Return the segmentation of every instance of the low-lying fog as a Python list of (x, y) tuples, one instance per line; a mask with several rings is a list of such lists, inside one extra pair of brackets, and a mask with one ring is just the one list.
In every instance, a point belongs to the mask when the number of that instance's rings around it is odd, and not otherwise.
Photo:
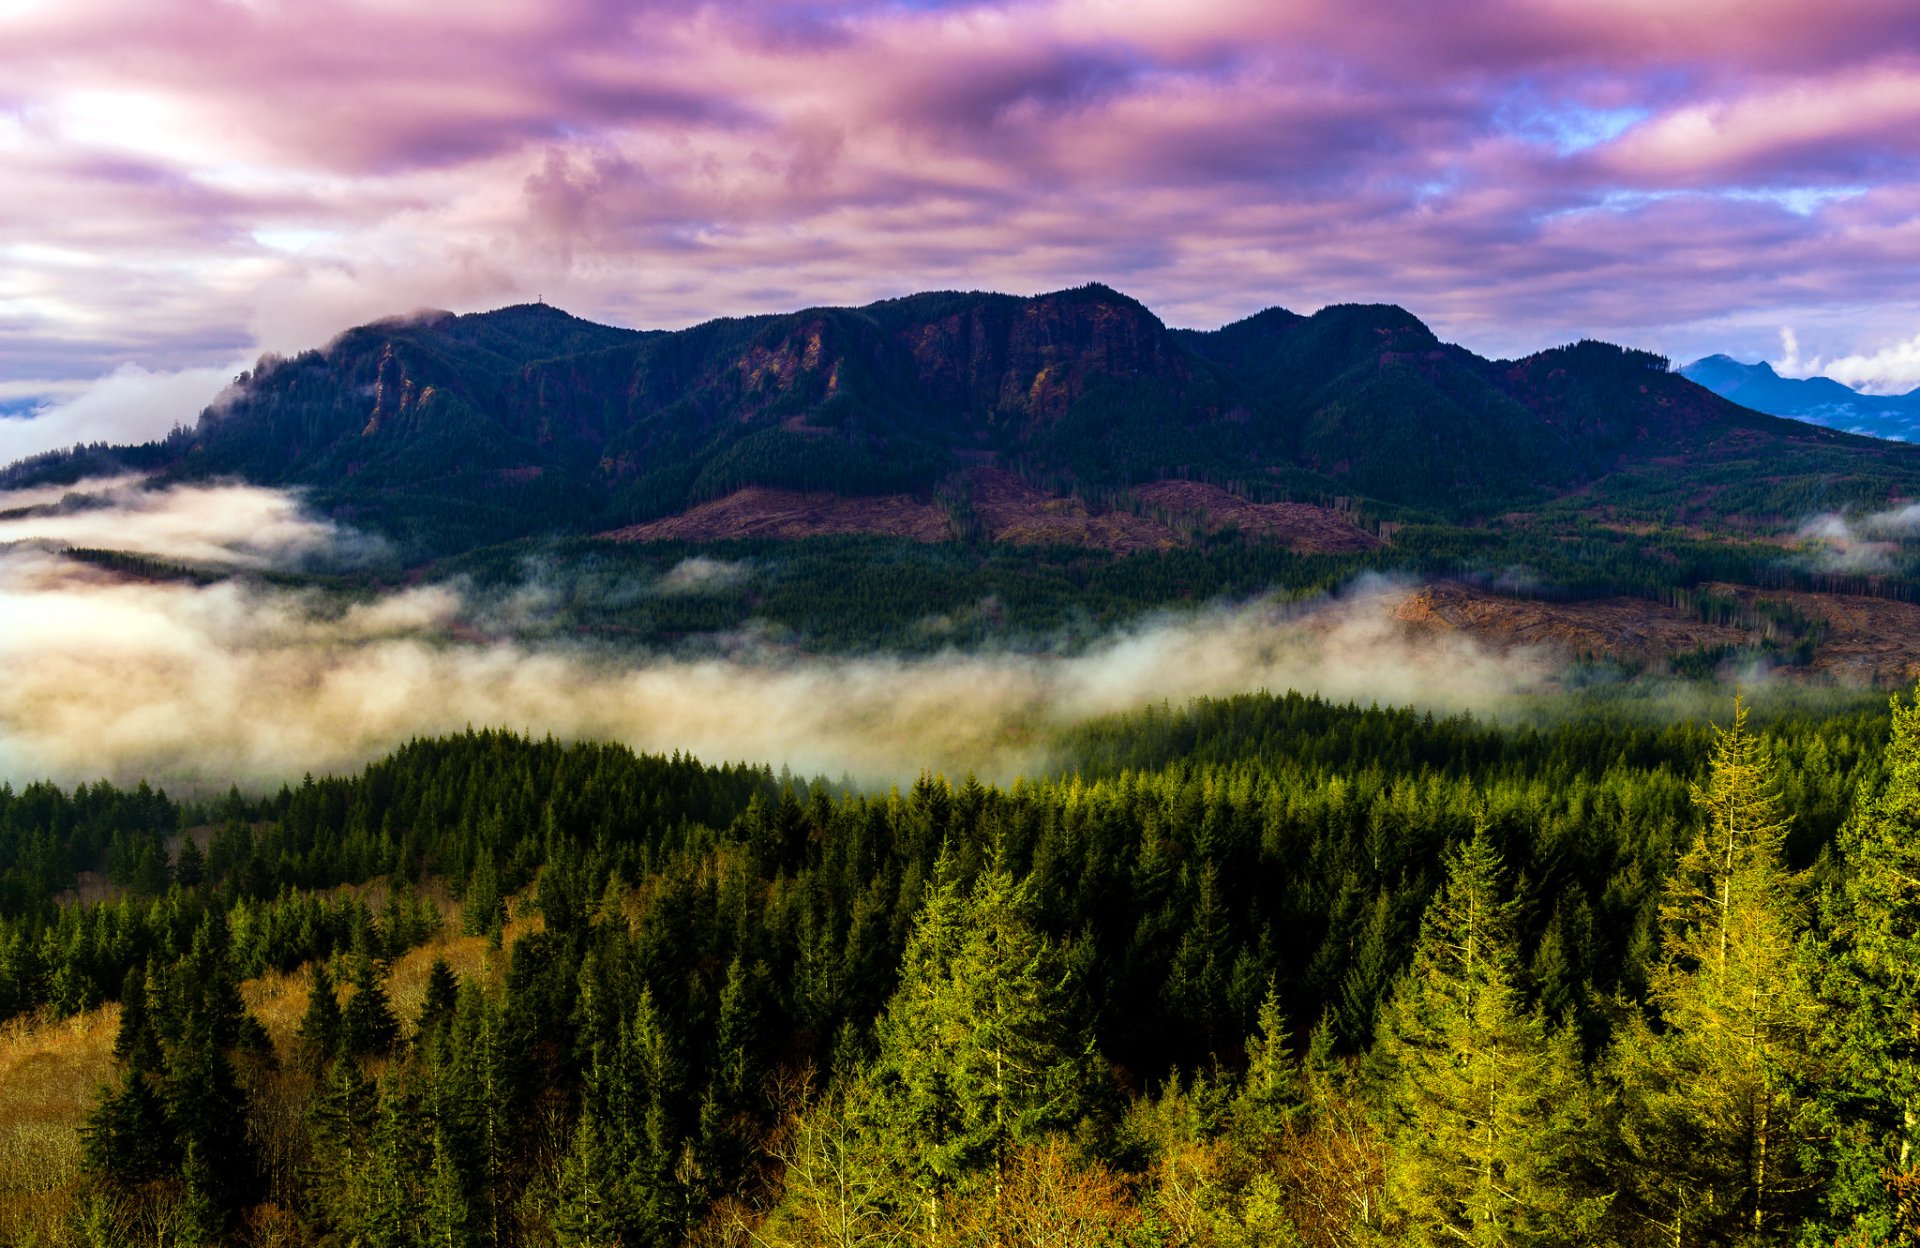
[[(1414, 641), (1389, 620), (1403, 588), (1375, 579), (1309, 607), (1252, 604), (1159, 615), (1070, 655), (967, 654), (825, 658), (644, 656), (572, 642), (457, 641), (449, 626), (468, 614), (460, 590), (439, 584), (354, 602), (241, 577), (209, 585), (129, 579), (62, 554), (66, 547), (103, 547), (255, 570), (363, 557), (367, 539), (312, 517), (288, 494), (236, 485), (147, 491), (122, 481), (30, 496), (0, 494), (0, 780), (150, 777), (177, 789), (262, 784), (353, 767), (415, 736), (489, 725), (569, 738), (612, 738), (646, 751), (686, 750), (708, 760), (745, 759), (869, 781), (904, 780), (929, 767), (999, 779), (1045, 763), (1050, 733), (1082, 718), (1205, 694), (1293, 688), (1345, 699), (1480, 709), (1549, 683), (1556, 664), (1541, 652), (1491, 653), (1463, 636)], [(731, 572), (692, 560), (657, 588), (684, 591)]]

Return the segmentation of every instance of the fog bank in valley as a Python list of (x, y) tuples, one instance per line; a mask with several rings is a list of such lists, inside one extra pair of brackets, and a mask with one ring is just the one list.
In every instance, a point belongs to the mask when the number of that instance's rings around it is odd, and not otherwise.
[[(1494, 653), (1461, 636), (1413, 639), (1389, 618), (1404, 588), (1378, 579), (1306, 607), (1251, 603), (1154, 617), (1070, 655), (972, 654), (717, 658), (638, 654), (579, 643), (455, 639), (468, 606), (458, 588), (434, 584), (351, 601), (237, 577), (213, 584), (129, 579), (63, 555), (64, 545), (103, 546), (252, 569), (360, 555), (365, 539), (309, 516), (292, 496), (240, 486), (146, 492), (123, 482), (82, 509), (44, 511), (1, 494), (0, 614), (0, 779), (151, 778), (177, 788), (264, 784), (357, 766), (414, 736), (488, 725), (569, 738), (610, 738), (647, 751), (685, 750), (708, 760), (742, 759), (874, 782), (908, 779), (926, 767), (999, 779), (1045, 763), (1051, 733), (1087, 717), (1207, 694), (1293, 687), (1337, 698), (1477, 709), (1548, 684), (1556, 664), (1543, 652)], [(681, 570), (657, 591), (683, 592), (735, 572), (719, 565)]]

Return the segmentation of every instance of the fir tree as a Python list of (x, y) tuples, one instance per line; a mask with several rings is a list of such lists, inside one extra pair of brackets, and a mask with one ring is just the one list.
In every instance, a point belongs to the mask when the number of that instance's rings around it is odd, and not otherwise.
[(1426, 913), (1412, 964), (1398, 982), (1381, 1014), (1377, 1052), (1386, 1125), (1388, 1197), (1415, 1244), (1484, 1246), (1573, 1243), (1587, 1236), (1606, 1210), (1608, 1199), (1577, 1182), (1577, 1162), (1593, 1148), (1592, 1111), (1571, 1037), (1551, 1037), (1543, 1020), (1520, 999), (1512, 904), (1501, 897), (1500, 862), (1483, 828), (1449, 858), (1447, 883)]
[(1707, 780), (1692, 791), (1704, 824), (1675, 872), (1662, 906), (1663, 958), (1649, 980), (1655, 1019), (1634, 1018), (1621, 1034), (1611, 1064), (1622, 1099), (1621, 1185), (1633, 1196), (1637, 1235), (1650, 1243), (1707, 1242), (1782, 1235), (1799, 1220), (1814, 1186), (1807, 1164), (1817, 1125), (1805, 1090), (1817, 1080), (1817, 1003), (1800, 939), (1805, 926), (1798, 881), (1781, 860), (1787, 825), (1764, 744), (1746, 728), (1746, 707), (1736, 699), (1733, 724), (1716, 734)]
[(444, 958), (436, 957), (431, 965), (417, 1022), (417, 1035), (423, 1039), (451, 1019), (457, 1004), (459, 987), (459, 981)]
[(338, 1049), (342, 1030), (342, 1014), (325, 960), (316, 958), (311, 965), (308, 1004), (296, 1031), (305, 1064), (311, 1069), (315, 1069)]
[(479, 854), (467, 883), (463, 899), (462, 930), (463, 934), (485, 936), (497, 947), (501, 941), (503, 925), (506, 917), (504, 902), (491, 851), (483, 848)]
[(383, 1054), (391, 1050), (398, 1037), (398, 1024), (386, 991), (384, 971), (371, 955), (363, 953), (354, 959), (353, 992), (341, 1014), (340, 1023), (340, 1043), (343, 1051), (356, 1055)]
[(195, 888), (203, 881), (205, 873), (205, 858), (197, 842), (191, 835), (185, 837), (176, 858), (173, 873), (175, 882), (184, 888)]
[(181, 1040), (169, 1054), (166, 1093), (167, 1116), (174, 1125), (183, 1156), (196, 1156), (204, 1168), (199, 1177), (200, 1196), (224, 1217), (252, 1197), (259, 1169), (246, 1133), (247, 1103), (230, 1061), (215, 1041), (213, 1024), (205, 1016), (190, 1015)]
[(1820, 992), (1826, 1004), (1822, 1052), (1829, 1059), (1819, 1093), (1834, 1173), (1826, 1198), (1834, 1237), (1846, 1232), (1862, 1243), (1920, 1242), (1920, 702), (1906, 706), (1896, 695), (1891, 704), (1891, 730), (1880, 787), (1861, 794), (1837, 841), (1842, 873), (1823, 901), (1827, 961)]
[(1269, 1148), (1302, 1110), (1301, 1087), (1302, 1067), (1289, 1048), (1289, 1039), (1277, 992), (1271, 984), (1259, 1009), (1255, 1032), (1246, 1042), (1247, 1068), (1232, 1107), (1233, 1126), (1255, 1148)]
[(178, 1160), (174, 1129), (165, 1103), (146, 1073), (134, 1066), (125, 1070), (118, 1091), (104, 1090), (83, 1131), (85, 1169), (92, 1175), (120, 1187), (136, 1187), (177, 1173)]
[(963, 898), (949, 863), (943, 862), (905, 952), (901, 982), (879, 1026), (881, 1105), (876, 1108), (897, 1148), (914, 1159), (925, 1208), (933, 1215), (940, 1194), (1001, 1166), (1014, 1145), (1072, 1125), (1097, 1097), (1093, 1041), (1084, 1024), (1063, 1009), (1072, 999), (1056, 949), (1031, 923), (1027, 888), (996, 861)]
[(121, 1016), (113, 1051), (115, 1058), (130, 1065), (137, 1070), (156, 1071), (160, 1069), (162, 1058), (159, 1040), (150, 1011), (148, 996), (148, 972), (144, 966), (128, 969), (121, 990)]

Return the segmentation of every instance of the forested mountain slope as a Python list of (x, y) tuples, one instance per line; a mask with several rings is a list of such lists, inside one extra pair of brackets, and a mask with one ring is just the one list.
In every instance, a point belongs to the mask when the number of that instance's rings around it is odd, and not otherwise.
[[(265, 359), (190, 430), (121, 458), (177, 478), (238, 477), (258, 483), (308, 486), (351, 515), (411, 517), (441, 551), (534, 532), (594, 532), (658, 520), (751, 487), (852, 497), (911, 496), (945, 511), (957, 536), (968, 534), (974, 496), (1003, 499), (1009, 477), (1104, 508), (1205, 510), (1204, 503), (1131, 492), (1154, 483), (1192, 478), (1254, 503), (1358, 498), (1377, 508), (1471, 520), (1631, 476), (1735, 471), (1851, 497), (1920, 488), (1920, 463), (1910, 451), (1753, 413), (1688, 382), (1659, 357), (1592, 342), (1494, 362), (1441, 342), (1411, 314), (1391, 306), (1337, 305), (1303, 317), (1276, 308), (1212, 332), (1169, 329), (1143, 305), (1100, 285), (1032, 297), (942, 292), (843, 308), (717, 321), (680, 331), (641, 333), (596, 326), (540, 304), (466, 316), (429, 313), (366, 325), (292, 359)], [(76, 468), (57, 457), (12, 472), (16, 482)]]

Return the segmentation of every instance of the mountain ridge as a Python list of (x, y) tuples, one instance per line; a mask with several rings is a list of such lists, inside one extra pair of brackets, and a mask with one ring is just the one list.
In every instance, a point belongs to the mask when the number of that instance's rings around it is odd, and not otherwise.
[(1803, 378), (1783, 377), (1765, 360), (1748, 365), (1722, 353), (1698, 359), (1679, 370), (1686, 377), (1726, 398), (1759, 411), (1879, 438), (1920, 443), (1920, 387), (1901, 395), (1870, 395), (1824, 375)]
[(1143, 509), (1140, 486), (1198, 480), (1255, 504), (1287, 502), (1366, 507), (1379, 518), (1435, 516), (1472, 521), (1585, 493), (1686, 489), (1689, 470), (1735, 482), (1744, 474), (1785, 490), (1872, 498), (1920, 490), (1920, 460), (1905, 450), (1744, 408), (1672, 371), (1664, 357), (1589, 340), (1501, 361), (1443, 342), (1413, 314), (1394, 305), (1334, 304), (1306, 316), (1276, 306), (1213, 330), (1172, 329), (1140, 301), (1098, 283), (1029, 297), (985, 292), (926, 292), (864, 305), (720, 319), (675, 331), (602, 326), (538, 302), (465, 315), (428, 311), (368, 323), (293, 357), (266, 356), (192, 427), (156, 444), (29, 461), (0, 475), (17, 483), (110, 460), (179, 480), (226, 478), (311, 489), (339, 513), (413, 531), (441, 552), (529, 534), (631, 531), (747, 489), (851, 497), (909, 497), (944, 508), (958, 537), (975, 531), (970, 496), (983, 468), (1013, 474), (1066, 506)]

